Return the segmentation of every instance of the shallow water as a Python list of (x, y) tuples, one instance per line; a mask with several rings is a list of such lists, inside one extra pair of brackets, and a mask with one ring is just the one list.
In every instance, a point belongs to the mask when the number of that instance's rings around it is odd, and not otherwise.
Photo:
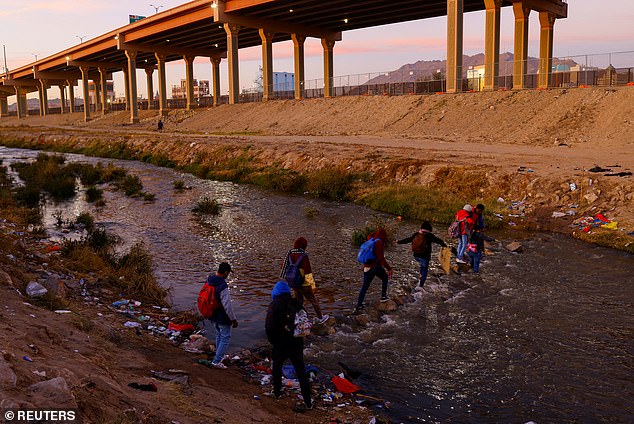
[[(306, 354), (324, 368), (334, 371), (338, 360), (364, 373), (358, 382), (370, 394), (382, 397), (393, 403), (389, 415), (398, 422), (632, 422), (634, 418), (634, 299), (633, 256), (551, 234), (535, 234), (522, 241), (525, 253), (513, 254), (493, 245), (494, 254), (485, 258), (479, 275), (445, 276), (432, 270), (426, 291), (414, 295), (415, 300), (382, 320), (360, 329), (344, 323), (333, 336), (314, 339)], [(141, 177), (146, 191), (157, 194), (155, 203), (126, 198), (115, 192), (105, 192), (106, 206), (98, 211), (78, 198), (72, 202), (49, 207), (44, 218), (52, 225), (52, 211), (62, 209), (67, 219), (85, 209), (129, 244), (143, 240), (156, 260), (156, 276), (163, 285), (171, 287), (174, 308), (193, 309), (201, 280), (221, 261), (229, 261), (236, 270), (229, 279), (240, 325), (234, 332), (232, 347), (251, 346), (264, 340), (263, 319), (271, 288), (277, 278), (283, 256), (296, 236), (306, 236), (324, 310), (328, 313), (348, 312), (356, 297), (362, 277), (350, 239), (353, 229), (363, 227), (376, 213), (356, 205), (283, 195), (231, 183), (206, 181), (142, 163), (113, 161)], [(416, 283), (416, 267), (406, 246), (397, 246), (386, 253), (396, 272), (391, 295)], [(206, 195), (222, 203), (221, 215), (200, 220), (189, 212), (199, 198)], [(38, 152), (0, 147), (4, 165), (18, 158), (34, 158)], [(412, 222), (398, 224), (398, 236), (408, 236), (415, 228)], [(370, 304), (378, 299), (380, 284), (375, 280), (366, 299)], [(173, 191), (173, 180), (182, 179), (192, 190)], [(107, 160), (68, 155), (68, 159), (94, 163)], [(306, 208), (316, 211), (312, 219)]]

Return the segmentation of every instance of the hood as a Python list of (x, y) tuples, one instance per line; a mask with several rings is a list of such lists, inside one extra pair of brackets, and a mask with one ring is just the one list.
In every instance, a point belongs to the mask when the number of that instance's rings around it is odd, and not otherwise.
[(372, 233), (368, 236), (368, 240), (371, 238), (379, 238), (384, 241), (387, 240), (387, 234), (384, 228), (379, 228), (379, 229)]
[(304, 251), (307, 247), (307, 240), (303, 237), (298, 237), (295, 241), (294, 240), (293, 249), (304, 249)]
[(272, 298), (274, 299), (285, 294), (289, 294), (289, 296), (291, 292), (288, 284), (284, 281), (279, 280), (275, 285), (272, 291)]

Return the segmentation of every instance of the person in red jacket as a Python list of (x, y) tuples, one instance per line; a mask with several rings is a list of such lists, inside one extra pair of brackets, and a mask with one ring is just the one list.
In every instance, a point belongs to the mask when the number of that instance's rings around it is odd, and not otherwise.
[(287, 253), (280, 275), (281, 280), (285, 278), (288, 266), (290, 260), (294, 263), (299, 260), (300, 256), (304, 255), (299, 265), (302, 274), (304, 278), (303, 285), (299, 288), (293, 288), (295, 296), (302, 306), (305, 298), (312, 304), (317, 316), (316, 322), (322, 324), (329, 320), (329, 315), (323, 314), (316, 296), (316, 285), (311, 266), (308, 254), (306, 253), (307, 241), (304, 237), (299, 237), (294, 241), (293, 248)]
[(387, 236), (385, 229), (380, 228), (376, 231), (367, 236), (367, 241), (373, 238), (377, 239), (374, 245), (374, 252), (376, 259), (370, 261), (364, 264), (363, 275), (363, 284), (359, 294), (356, 306), (353, 313), (359, 313), (364, 307), (363, 302), (368, 289), (374, 277), (378, 277), (382, 280), (381, 302), (388, 301), (387, 292), (388, 282), (392, 277), (392, 269), (385, 258), (384, 253)]
[(460, 222), (460, 237), (458, 238), (458, 242), (456, 260), (457, 263), (468, 263), (464, 259), (464, 254), (465, 256), (469, 236), (473, 227), (474, 222), (472, 216), (473, 207), (469, 204), (466, 204), (463, 208), (457, 212), (455, 216), (455, 220)]

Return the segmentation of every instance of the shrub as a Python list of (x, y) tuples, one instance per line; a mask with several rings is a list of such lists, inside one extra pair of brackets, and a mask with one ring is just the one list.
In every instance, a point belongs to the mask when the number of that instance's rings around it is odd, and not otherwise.
[(197, 214), (216, 215), (220, 214), (220, 206), (216, 200), (208, 197), (203, 197), (198, 201), (196, 205), (191, 211)]
[(17, 203), (21, 206), (29, 208), (34, 208), (39, 207), (40, 202), (41, 198), (41, 192), (38, 188), (31, 186), (23, 186), (17, 188), (15, 197)]
[(393, 240), (393, 235), (396, 231), (396, 225), (393, 221), (389, 221), (384, 219), (374, 215), (370, 222), (368, 222), (364, 228), (354, 230), (352, 236), (352, 245), (359, 246), (367, 240), (368, 235), (374, 232), (380, 228), (385, 228), (388, 238), (385, 242), (385, 247), (389, 246), (389, 242)]
[(175, 180), (173, 183), (173, 188), (176, 190), (183, 190), (185, 186), (185, 184), (183, 180)]
[(86, 201), (90, 203), (93, 203), (101, 199), (102, 199), (103, 194), (103, 190), (93, 186), (87, 188), (85, 196), (86, 197)]
[(306, 188), (310, 193), (320, 197), (332, 200), (343, 200), (347, 199), (352, 188), (355, 176), (342, 168), (325, 168), (308, 174), (306, 184)]
[(126, 196), (131, 196), (139, 195), (143, 188), (143, 186), (139, 177), (135, 175), (126, 175), (126, 176), (116, 181), (115, 184), (116, 187), (124, 192)]
[(94, 219), (90, 213), (86, 212), (81, 212), (76, 218), (75, 223), (84, 225), (85, 228), (88, 233), (92, 232), (95, 226), (95, 224)]
[(145, 202), (152, 202), (156, 199), (156, 195), (154, 193), (142, 192), (141, 194)]

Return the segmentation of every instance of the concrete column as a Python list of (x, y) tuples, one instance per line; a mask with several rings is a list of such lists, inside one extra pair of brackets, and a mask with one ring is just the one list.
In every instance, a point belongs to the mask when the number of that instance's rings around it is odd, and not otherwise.
[(0, 117), (4, 117), (8, 116), (8, 103), (7, 98), (6, 96), (2, 96), (1, 98), (0, 96)]
[(240, 26), (235, 24), (225, 23), (224, 28), (227, 34), (227, 45), (229, 89), (229, 104), (235, 104), (239, 103), (239, 93), (240, 89), (239, 78), (239, 66), (238, 43), (238, 33), (240, 29)]
[(138, 104), (136, 72), (136, 59), (137, 53), (133, 51), (126, 50), (125, 53), (128, 60), (128, 71), (129, 93), (130, 99), (129, 103), (130, 107), (130, 123), (139, 123), (138, 110)]
[(513, 87), (515, 89), (521, 89), (525, 88), (525, 78), (527, 71), (528, 49), (529, 15), (531, 10), (520, 1), (513, 3), (513, 8), (515, 20), (514, 45), (514, 64)]
[(159, 95), (159, 115), (163, 117), (163, 116), (167, 116), (167, 95), (166, 80), (165, 61), (166, 57), (164, 54), (154, 53), (158, 63), (158, 73)]
[(295, 99), (300, 100), (304, 98), (305, 72), (305, 63), (304, 44), (306, 37), (302, 35), (292, 34), (291, 36), (293, 41), (294, 49), (294, 71), (295, 75), (294, 84)]
[(75, 98), (74, 91), (74, 87), (75, 81), (69, 80), (66, 82), (68, 83), (69, 91), (69, 112), (72, 113), (75, 111), (74, 98)]
[(194, 98), (194, 81), (193, 65), (194, 57), (185, 55), (183, 58), (185, 62), (186, 66), (186, 100), (187, 98), (186, 110), (193, 110), (196, 106), (196, 102)]
[(63, 84), (59, 84), (58, 86), (60, 94), (60, 113), (63, 114), (65, 113), (66, 102), (65, 95), (65, 85)]
[(333, 97), (334, 70), (334, 66), (333, 53), (335, 42), (334, 40), (322, 39), (321, 42), (323, 50), (324, 74), (324, 97)]
[(110, 111), (110, 106), (108, 102), (107, 78), (107, 69), (100, 66), (99, 70), (100, 78), (101, 92), (101, 96), (100, 100), (101, 104), (101, 108), (104, 115)]
[(83, 100), (84, 98), (84, 119), (86, 123), (91, 120), (90, 111), (89, 85), (88, 74), (90, 68), (81, 66), (80, 69), (82, 76)]
[(48, 81), (46, 80), (39, 80), (39, 82), (41, 86), (41, 98), (42, 108), (40, 112), (41, 116), (47, 116), (49, 113), (47, 89), (48, 91)]
[(262, 60), (263, 82), (263, 101), (269, 101), (273, 96), (274, 89), (273, 84), (273, 55), (272, 48), (274, 33), (263, 29), (259, 29), (259, 33), (262, 43)]
[(16, 86), (14, 87), (16, 94), (16, 107), (18, 119), (24, 118), (25, 116), (24, 110), (22, 102), (22, 95), (20, 87)]
[(538, 88), (547, 88), (551, 85), (552, 65), (553, 41), (555, 16), (547, 12), (539, 12), (540, 30), (540, 51), (539, 74)]
[(95, 99), (94, 97), (95, 110), (96, 114), (100, 109), (101, 97), (101, 91), (102, 93), (101, 87), (101, 83), (100, 78), (96, 80), (92, 80), (95, 87)]
[(125, 110), (127, 111), (131, 110), (130, 89), (130, 85), (128, 75), (128, 71), (127, 66), (122, 68), (122, 71), (124, 75), (124, 86), (125, 90), (126, 108)]
[(38, 80), (37, 83), (38, 96), (39, 106), (39, 115), (41, 116), (45, 116), (45, 110), (43, 102), (42, 86), (41, 81)]
[(463, 49), (463, 0), (447, 0), (447, 55), (446, 86), (446, 92), (453, 93), (462, 91), (462, 71)]
[(484, 89), (489, 91), (498, 89), (499, 65), (500, 35), (500, 11), (502, 0), (485, 0), (486, 12), (485, 47), (485, 64)]
[(146, 75), (146, 80), (148, 95), (148, 110), (152, 109), (153, 91), (153, 75), (154, 69), (152, 68), (147, 68), (145, 69)]
[(212, 86), (213, 106), (217, 106), (219, 102), (220, 94), (220, 69), (221, 57), (211, 57), (210, 59), (212, 66)]

